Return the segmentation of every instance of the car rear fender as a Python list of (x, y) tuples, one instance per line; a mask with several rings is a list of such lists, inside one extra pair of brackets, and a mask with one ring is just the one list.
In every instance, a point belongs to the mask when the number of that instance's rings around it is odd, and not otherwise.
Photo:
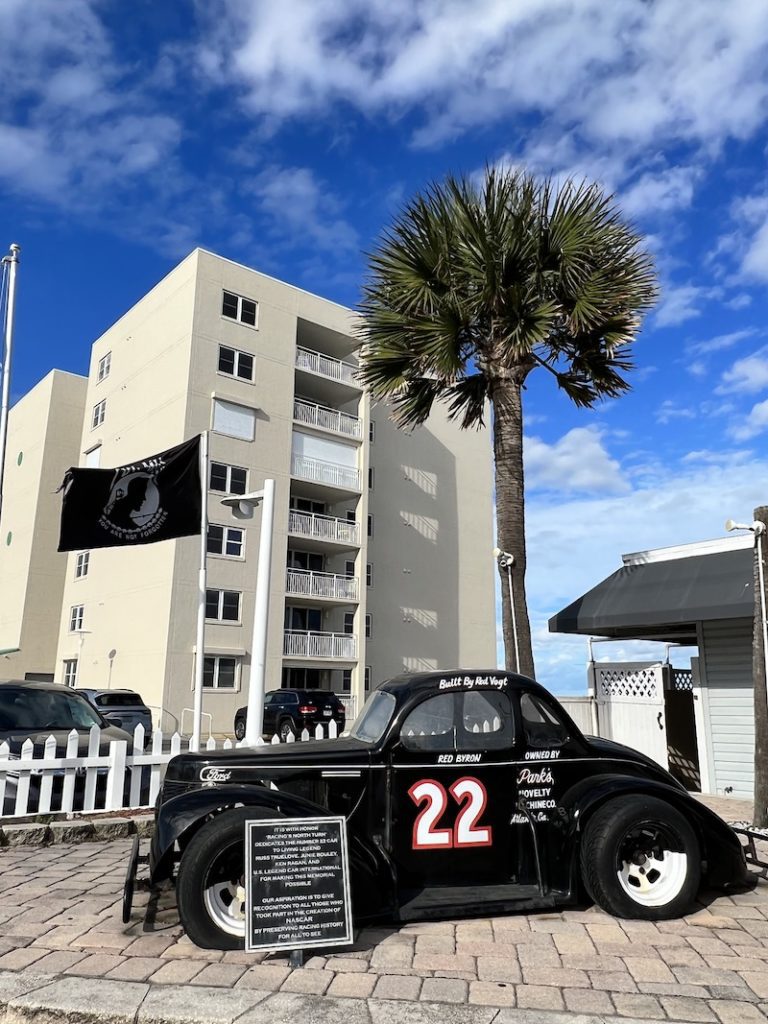
[(614, 774), (580, 781), (563, 795), (561, 805), (570, 820), (570, 832), (574, 854), (572, 870), (578, 872), (577, 856), (580, 836), (593, 813), (608, 801), (635, 794), (653, 796), (670, 804), (683, 814), (694, 828), (700, 841), (705, 878), (709, 885), (716, 887), (738, 887), (750, 884), (750, 877), (740, 842), (736, 834), (717, 814), (683, 790), (656, 780)]

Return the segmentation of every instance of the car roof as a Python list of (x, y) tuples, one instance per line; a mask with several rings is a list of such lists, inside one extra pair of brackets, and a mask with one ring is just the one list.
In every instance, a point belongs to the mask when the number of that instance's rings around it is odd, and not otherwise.
[(523, 689), (540, 693), (545, 696), (551, 696), (547, 690), (534, 680), (526, 676), (501, 669), (447, 669), (449, 670), (415, 673), (403, 673), (384, 682), (377, 688), (391, 693), (399, 699), (404, 699), (409, 696), (429, 692), (454, 692), (474, 688), (500, 689), (507, 691)]
[(143, 700), (140, 696), (137, 691), (124, 688), (111, 688), (106, 689), (100, 688), (88, 688), (77, 686), (76, 692), (91, 694), (95, 696), (105, 694), (121, 695), (137, 697)]
[(32, 680), (0, 680), (0, 687), (5, 686), (9, 686), (18, 687), (26, 689), (53, 692), (58, 693), (63, 692), (74, 693), (78, 692), (71, 687), (61, 684)]

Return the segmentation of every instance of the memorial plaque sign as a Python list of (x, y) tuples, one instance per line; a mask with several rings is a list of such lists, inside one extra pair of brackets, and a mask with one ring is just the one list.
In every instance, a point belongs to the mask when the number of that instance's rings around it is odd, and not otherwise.
[(246, 949), (250, 951), (264, 949), (299, 949), (349, 944), (353, 938), (346, 829), (344, 817), (316, 817), (307, 818), (252, 819), (246, 822)]

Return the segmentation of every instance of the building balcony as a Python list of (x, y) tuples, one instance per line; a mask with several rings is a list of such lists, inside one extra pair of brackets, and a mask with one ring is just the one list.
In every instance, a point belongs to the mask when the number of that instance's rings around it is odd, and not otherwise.
[(359, 389), (363, 388), (356, 378), (358, 368), (354, 365), (309, 349), (297, 347), (296, 354), (296, 368), (339, 383)]
[(359, 582), (357, 578), (323, 572), (288, 568), (286, 572), (286, 595), (293, 596), (323, 599), (344, 602), (357, 602), (359, 598)]
[(345, 490), (361, 491), (361, 473), (358, 469), (293, 454), (291, 472), (294, 477)]
[(344, 519), (318, 514), (312, 514), (291, 510), (289, 513), (288, 534), (314, 540), (341, 544), (349, 546), (360, 546), (360, 530), (357, 523)]
[(355, 635), (307, 631), (285, 630), (284, 635), (284, 658), (316, 659), (342, 661), (357, 661), (357, 639)]
[(308, 425), (359, 440), (362, 438), (362, 421), (359, 417), (332, 408), (299, 399), (295, 399), (293, 417), (296, 422), (304, 425)]

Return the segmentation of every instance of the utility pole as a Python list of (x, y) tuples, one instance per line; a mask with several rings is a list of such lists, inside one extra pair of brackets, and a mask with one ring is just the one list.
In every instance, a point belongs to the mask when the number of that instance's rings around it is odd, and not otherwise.
[(2, 375), (0, 387), (0, 516), (2, 513), (5, 460), (7, 441), (9, 405), (10, 397), (10, 381), (13, 335), (14, 329), (16, 290), (16, 276), (19, 260), (20, 246), (14, 242), (10, 247), (10, 253), (1, 259), (8, 276), (8, 287), (5, 316), (4, 342), (2, 356)]
[[(753, 638), (753, 664), (755, 743), (755, 769), (753, 822), (756, 827), (768, 827), (768, 683), (766, 667), (768, 652), (766, 610), (768, 606), (768, 595), (766, 591), (766, 557), (768, 550), (768, 505), (754, 509), (755, 557), (754, 577), (755, 599)], [(763, 530), (758, 529), (757, 524), (762, 524)]]

